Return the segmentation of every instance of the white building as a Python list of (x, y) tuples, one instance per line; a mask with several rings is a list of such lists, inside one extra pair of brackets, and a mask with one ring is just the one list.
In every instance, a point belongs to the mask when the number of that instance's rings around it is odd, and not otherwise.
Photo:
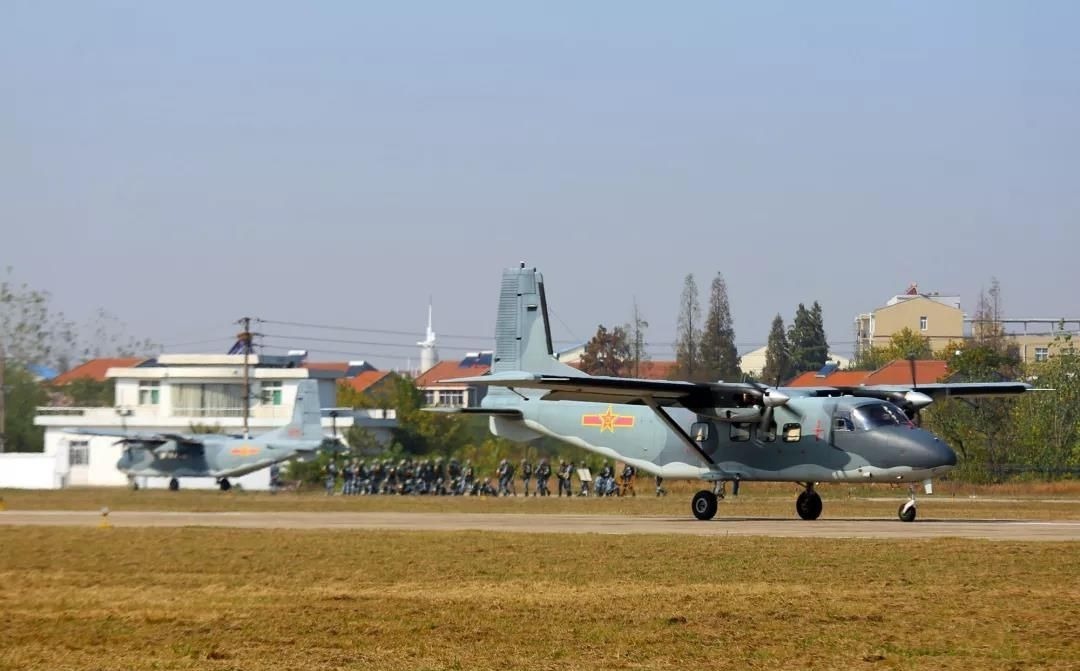
[[(244, 432), (244, 356), (240, 354), (166, 354), (133, 367), (108, 369), (105, 377), (115, 380), (116, 387), (114, 408), (42, 407), (35, 419), (35, 425), (45, 427), (43, 455), (0, 455), (0, 487), (54, 488), (93, 485), (127, 486), (127, 477), (115, 467), (123, 450), (112, 437), (93, 437), (65, 432), (65, 428), (153, 432), (192, 433), (196, 427), (232, 435)], [(289, 422), (300, 379), (317, 378), (326, 434), (340, 436), (354, 424), (372, 430), (380, 440), (388, 440), (390, 431), (396, 424), (395, 410), (357, 410), (336, 408), (337, 381), (344, 371), (323, 369), (315, 364), (306, 368), (304, 355), (272, 356), (251, 354), (249, 360), (250, 405), (248, 422), (251, 435), (270, 431)], [(233, 480), (244, 489), (265, 489), (269, 484), (268, 468)], [(216, 487), (214, 478), (183, 478), (184, 488)], [(147, 478), (143, 486), (166, 487), (167, 478)]]

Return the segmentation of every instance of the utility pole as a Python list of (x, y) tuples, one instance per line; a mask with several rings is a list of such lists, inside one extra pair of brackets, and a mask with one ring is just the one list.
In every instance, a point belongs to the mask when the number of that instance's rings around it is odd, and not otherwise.
[(250, 438), (249, 425), (250, 401), (250, 390), (249, 357), (252, 347), (252, 339), (253, 335), (250, 330), (251, 317), (243, 317), (237, 322), (243, 327), (243, 331), (238, 334), (238, 338), (243, 348), (244, 359), (243, 366), (243, 434), (245, 438)]
[(6, 408), (5, 404), (6, 400), (5, 383), (5, 353), (2, 342), (0, 345), (0, 453), (6, 452)]

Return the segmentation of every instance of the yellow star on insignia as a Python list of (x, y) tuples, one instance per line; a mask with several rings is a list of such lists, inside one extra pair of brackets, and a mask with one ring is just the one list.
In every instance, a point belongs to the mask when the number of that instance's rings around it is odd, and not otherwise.
[(614, 433), (615, 429), (615, 422), (618, 417), (613, 411), (612, 405), (607, 410), (604, 414), (599, 415), (601, 422), (601, 432), (608, 431)]

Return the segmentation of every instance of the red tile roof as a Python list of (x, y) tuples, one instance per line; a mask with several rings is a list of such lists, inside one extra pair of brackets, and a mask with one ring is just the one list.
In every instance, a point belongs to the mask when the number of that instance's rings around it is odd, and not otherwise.
[[(886, 365), (870, 374), (864, 383), (868, 385), (911, 385), (912, 377), (910, 362), (906, 360), (897, 360)], [(943, 360), (916, 360), (915, 365), (915, 379), (918, 384), (928, 384), (938, 382), (948, 374), (947, 362)]]
[(130, 357), (129, 358), (99, 358), (88, 361), (54, 378), (51, 383), (55, 385), (64, 385), (78, 379), (87, 378), (97, 381), (106, 381), (106, 372), (111, 368), (128, 368), (136, 366), (147, 359)]
[[(792, 387), (858, 386), (863, 385), (910, 385), (912, 381), (910, 363), (906, 360), (896, 360), (874, 371), (836, 371), (824, 377), (819, 377), (815, 371), (807, 372), (800, 375), (786, 385)], [(947, 362), (939, 360), (917, 360), (915, 383), (919, 385), (938, 382), (947, 375)]]
[(415, 383), (418, 388), (437, 386), (441, 381), (455, 378), (479, 376), (487, 373), (490, 367), (486, 365), (479, 365), (462, 367), (459, 361), (441, 361), (415, 379)]
[[(677, 365), (675, 361), (650, 361), (641, 362), (640, 367), (639, 375), (634, 375), (633, 371), (626, 371), (625, 377), (638, 377), (642, 379), (662, 380), (666, 380), (670, 379), (675, 370)], [(572, 367), (580, 369), (582, 365), (580, 361), (569, 363)]]
[(365, 392), (388, 376), (392, 374), (392, 371), (365, 371), (353, 377), (340, 379), (340, 384), (348, 386), (359, 392)]

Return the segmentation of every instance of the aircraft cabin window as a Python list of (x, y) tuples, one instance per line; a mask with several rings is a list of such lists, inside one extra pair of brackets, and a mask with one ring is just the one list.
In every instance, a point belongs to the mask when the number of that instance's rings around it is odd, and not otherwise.
[(708, 440), (710, 436), (709, 429), (709, 424), (705, 422), (697, 422), (692, 425), (691, 432), (692, 438), (697, 442), (704, 442)]
[(750, 440), (751, 430), (751, 424), (747, 423), (731, 423), (730, 428), (730, 439), (737, 442), (746, 441)]
[(797, 442), (801, 440), (801, 425), (797, 423), (784, 424), (782, 432), (784, 442)]
[(854, 425), (850, 416), (846, 413), (839, 413), (834, 418), (833, 427), (834, 431), (854, 431)]

